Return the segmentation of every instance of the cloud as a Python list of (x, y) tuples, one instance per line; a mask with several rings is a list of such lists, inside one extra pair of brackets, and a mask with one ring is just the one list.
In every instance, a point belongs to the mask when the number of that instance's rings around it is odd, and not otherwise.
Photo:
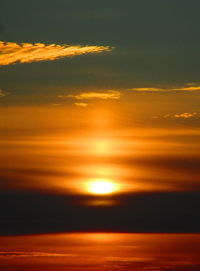
[(134, 257), (106, 257), (107, 262), (108, 261), (115, 262), (120, 262), (118, 263), (123, 262), (129, 263), (134, 262), (150, 262), (155, 260), (154, 258), (150, 258)]
[(148, 87), (150, 88), (132, 88), (128, 90), (139, 92), (157, 92), (163, 90), (159, 88), (152, 88)]
[(82, 55), (90, 53), (99, 53), (105, 51), (109, 51), (113, 48), (105, 46), (80, 46), (60, 45), (54, 44), (46, 45), (42, 43), (37, 43), (33, 44), (29, 43), (23, 43), (19, 44), (11, 42), (0, 42), (0, 65), (8, 65), (18, 63), (25, 63), (36, 62), (41, 61), (54, 60), (65, 57), (71, 57), (79, 55)]
[(169, 115), (171, 114), (164, 115), (164, 118), (181, 118), (186, 119), (191, 118), (197, 115), (199, 113), (195, 112), (184, 112), (184, 113)]
[(191, 118), (197, 115), (197, 112), (191, 112), (193, 113), (188, 112), (184, 112), (186, 113), (176, 114), (173, 116), (176, 118), (187, 118), (185, 119), (190, 118)]
[(186, 92), (191, 91), (200, 91), (200, 85), (196, 85), (191, 83), (192, 84), (187, 84), (186, 86), (178, 87), (161, 88), (155, 88), (149, 87), (141, 88), (143, 87), (139, 88), (134, 88), (128, 89), (129, 91), (142, 92), (161, 92), (178, 91), (182, 91)]
[(79, 107), (84, 107), (84, 108), (88, 106), (88, 104), (86, 103), (80, 102), (75, 103), (75, 105)]
[(6, 95), (3, 90), (0, 90), (0, 97), (4, 97)]
[(72, 254), (66, 254), (62, 253), (64, 254), (52, 253), (36, 252), (9, 252), (5, 251), (7, 252), (0, 252), (0, 258), (18, 257), (73, 257), (76, 255)]
[(122, 94), (118, 91), (110, 90), (102, 92), (85, 92), (78, 94), (73, 94), (67, 95), (61, 96), (63, 95), (57, 96), (60, 98), (72, 98), (78, 100), (83, 100), (100, 99), (106, 100), (109, 99), (114, 99), (112, 100), (120, 99), (121, 95)]

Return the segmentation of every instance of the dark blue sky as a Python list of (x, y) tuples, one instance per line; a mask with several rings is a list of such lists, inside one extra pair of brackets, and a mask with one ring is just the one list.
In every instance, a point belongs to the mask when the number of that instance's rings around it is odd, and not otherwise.
[(173, 0), (164, 1), (160, 0), (120, 1), (116, 0), (102, 1), (78, 0), (74, 1), (64, 0), (51, 1), (47, 0), (40, 1), (8, 0), (0, 3), (0, 40), (19, 43), (24, 42), (34, 43), (39, 42), (47, 44), (97, 45), (114, 46), (115, 50), (97, 55), (80, 56), (72, 59), (63, 59), (51, 62), (41, 62), (30, 64), (20, 64), (2, 67), (0, 78), (1, 83), (0, 88), (15, 95), (24, 95), (36, 93), (46, 95), (46, 93), (54, 95), (60, 93), (63, 88), (69, 91), (87, 89), (125, 89), (134, 87), (169, 86), (177, 86), (189, 83), (199, 83), (199, 51), (200, 41), (199, 36), (200, 20), (199, 16), (200, 2), (195, 0), (190, 1), (182, 0)]

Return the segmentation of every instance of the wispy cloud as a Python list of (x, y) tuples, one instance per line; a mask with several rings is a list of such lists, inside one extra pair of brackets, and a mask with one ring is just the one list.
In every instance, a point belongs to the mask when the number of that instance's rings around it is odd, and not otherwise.
[(142, 88), (144, 87), (138, 88), (134, 88), (128, 89), (129, 91), (142, 92), (161, 92), (178, 91), (186, 91), (184, 92), (191, 91), (200, 91), (200, 85), (192, 84), (193, 83), (180, 87), (171, 87), (165, 88), (159, 87), (161, 88), (157, 87), (159, 88), (148, 87)]
[(156, 260), (153, 258), (149, 258), (133, 257), (106, 257), (107, 262), (108, 261), (115, 262), (123, 262), (127, 263), (136, 262), (148, 262)]
[(120, 99), (121, 95), (122, 94), (118, 91), (110, 90), (102, 92), (85, 92), (77, 94), (61, 95), (57, 97), (62, 98), (72, 98), (78, 100), (84, 100), (99, 99), (108, 100), (106, 99), (111, 99), (115, 100)]
[(54, 253), (38, 252), (0, 252), (0, 258), (4, 258), (17, 257), (73, 257), (76, 255), (72, 254), (68, 254)]
[(4, 91), (2, 90), (0, 90), (0, 97), (4, 97), (6, 95)]
[(109, 51), (113, 48), (106, 46), (80, 46), (60, 45), (54, 44), (46, 45), (42, 43), (34, 43), (36, 44), (28, 43), (23, 43), (19, 44), (11, 42), (0, 42), (0, 65), (8, 65), (18, 63), (27, 63), (34, 62), (51, 60), (55, 60), (59, 58), (67, 57), (71, 57), (91, 53), (99, 53), (105, 51)]
[(165, 89), (157, 88), (145, 87), (147, 88), (132, 88), (127, 90), (138, 92), (157, 92)]
[(186, 119), (195, 117), (198, 113), (196, 112), (183, 112), (185, 113), (175, 114), (170, 114), (164, 115), (164, 118), (181, 118)]
[(79, 107), (84, 107), (84, 108), (88, 106), (88, 104), (86, 103), (80, 102), (75, 103), (75, 105)]

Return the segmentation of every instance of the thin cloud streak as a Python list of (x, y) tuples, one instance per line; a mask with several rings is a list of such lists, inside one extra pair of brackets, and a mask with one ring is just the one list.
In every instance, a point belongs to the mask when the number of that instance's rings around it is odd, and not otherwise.
[(42, 61), (55, 60), (60, 58), (69, 57), (73, 57), (78, 55), (82, 55), (90, 53), (100, 53), (104, 51), (109, 51), (113, 48), (106, 46), (80, 46), (60, 45), (54, 44), (46, 45), (42, 43), (37, 43), (33, 44), (29, 43), (23, 43), (19, 44), (11, 42), (0, 42), (0, 65), (9, 65), (19, 63), (28, 63)]
[(57, 96), (60, 98), (72, 98), (78, 100), (83, 100), (100, 99), (106, 100), (110, 99), (115, 100), (120, 99), (121, 95), (122, 94), (118, 91), (110, 90), (111, 91), (97, 92), (84, 92), (79, 94), (75, 94), (63, 95)]
[(162, 92), (179, 91), (187, 92), (194, 91), (200, 91), (200, 86), (198, 85), (188, 84), (188, 85), (180, 87), (176, 87), (162, 88), (163, 87), (159, 88), (146, 87), (144, 88), (142, 87), (138, 88), (134, 88), (128, 89), (129, 91), (142, 92)]
[(116, 262), (121, 263), (126, 262), (124, 263), (140, 262), (140, 263), (143, 262), (150, 262), (155, 260), (154, 258), (150, 258), (146, 257), (148, 258), (134, 257), (106, 257), (105, 259), (110, 262)]
[(164, 118), (178, 118), (187, 119), (192, 118), (198, 115), (198, 113), (196, 112), (185, 112), (183, 113), (171, 115), (170, 114), (164, 115)]
[(4, 251), (6, 252), (0, 252), (0, 258), (11, 258), (15, 257), (19, 258), (23, 257), (27, 258), (28, 257), (72, 257), (76, 256), (73, 254), (69, 254), (53, 253), (37, 252), (8, 252)]

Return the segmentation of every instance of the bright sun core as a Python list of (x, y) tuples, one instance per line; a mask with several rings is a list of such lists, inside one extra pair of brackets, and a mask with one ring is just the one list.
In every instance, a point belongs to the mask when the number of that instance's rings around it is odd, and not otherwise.
[(116, 184), (111, 182), (104, 179), (98, 179), (91, 181), (88, 185), (88, 189), (87, 189), (90, 193), (102, 195), (106, 194), (110, 194), (116, 191), (117, 190), (117, 186)]

